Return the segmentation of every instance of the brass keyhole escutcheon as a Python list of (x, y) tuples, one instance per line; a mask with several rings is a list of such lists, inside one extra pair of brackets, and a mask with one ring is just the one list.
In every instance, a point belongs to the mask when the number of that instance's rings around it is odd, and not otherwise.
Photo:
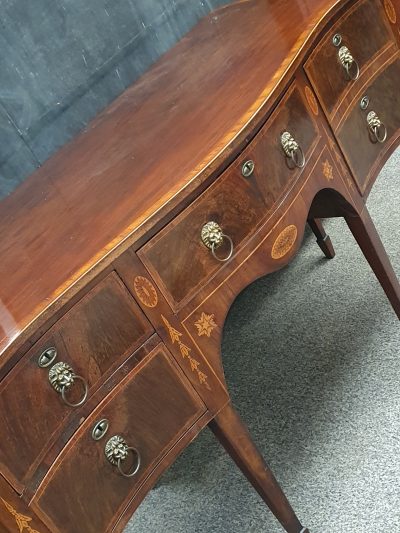
[(248, 160), (244, 162), (242, 166), (242, 175), (247, 178), (251, 176), (253, 173), (255, 168), (255, 164), (253, 160)]
[(41, 368), (45, 368), (51, 365), (56, 358), (57, 356), (57, 349), (54, 347), (49, 347), (41, 353), (38, 359), (38, 366)]
[(336, 47), (340, 46), (340, 45), (342, 41), (342, 36), (338, 33), (334, 35), (332, 41), (334, 46)]
[(109, 428), (109, 423), (107, 419), (103, 419), (98, 422), (95, 425), (92, 431), (92, 438), (96, 441), (98, 441), (102, 439), (106, 434)]
[(364, 96), (363, 96), (360, 102), (360, 107), (362, 110), (366, 110), (368, 108), (369, 104), (370, 101), (368, 96), (366, 95)]

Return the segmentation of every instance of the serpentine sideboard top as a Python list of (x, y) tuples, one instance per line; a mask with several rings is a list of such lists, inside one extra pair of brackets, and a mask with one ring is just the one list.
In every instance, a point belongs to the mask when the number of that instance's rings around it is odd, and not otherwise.
[(244, 0), (217, 10), (204, 19), (141, 78), (98, 116), (83, 132), (48, 161), (0, 205), (0, 365), (7, 361), (7, 356), (25, 343), (31, 332), (45, 322), (47, 313), (56, 311), (92, 276), (129, 246), (138, 247), (169, 220), (203, 188), (209, 184), (224, 165), (229, 163), (261, 123), (313, 41), (333, 16), (349, 2), (342, 0)]

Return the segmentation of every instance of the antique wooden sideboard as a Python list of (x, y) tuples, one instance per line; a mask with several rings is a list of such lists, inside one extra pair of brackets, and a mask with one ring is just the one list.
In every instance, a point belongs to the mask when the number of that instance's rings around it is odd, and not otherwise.
[(364, 203), (382, 166), (400, 142), (400, 0), (244, 0), (211, 13), (81, 133), (0, 204), (0, 532), (87, 533), (119, 532), (157, 479), (204, 427), (209, 426), (288, 533), (308, 532), (299, 521), (232, 406), (224, 377), (220, 348), (224, 319), (236, 295), (254, 280), (286, 265), (298, 251), (308, 221), (325, 256), (333, 258), (334, 250), (320, 219), (343, 216), (400, 318), (400, 286)]

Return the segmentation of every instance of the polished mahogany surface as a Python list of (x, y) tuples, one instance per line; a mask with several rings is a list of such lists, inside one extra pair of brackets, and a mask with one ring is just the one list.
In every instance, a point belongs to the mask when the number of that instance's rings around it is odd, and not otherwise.
[[(220, 178), (201, 195), (191, 206), (178, 216), (157, 235), (142, 247), (138, 254), (157, 283), (163, 290), (172, 308), (176, 310), (182, 307), (193, 292), (226, 263), (217, 261), (205, 248), (199, 238), (200, 229), (210, 220), (217, 222), (234, 241), (235, 253), (263, 223), (297, 181), (302, 170), (288, 166), (280, 145), (277, 141), (282, 131), (289, 130), (300, 143), (307, 159), (312, 152), (320, 136), (302, 88), (293, 83), (288, 89), (277, 108), (257, 136)], [(249, 160), (254, 162), (254, 170), (249, 178), (242, 175), (242, 165)], [(228, 247), (226, 241), (219, 251), (219, 255), (227, 255)]]
[(246, 0), (218, 10), (203, 20), (185, 38), (107, 109), (78, 137), (58, 153), (0, 205), (0, 354), (4, 356), (22, 344), (45, 319), (45, 310), (53, 312), (76, 291), (83, 276), (90, 271), (94, 274), (100, 262), (104, 265), (116, 257), (115, 248), (124, 243), (119, 251), (140, 240), (149, 230), (166, 222), (202, 185), (212, 180), (218, 167), (232, 159), (273, 104), (273, 100), (289, 81), (293, 68), (298, 65), (305, 53), (305, 48), (334, 13), (347, 4), (344, 0)]
[[(72, 412), (64, 402), (59, 402), (54, 389), (48, 385), (48, 374), (50, 367), (39, 367), (37, 362), (40, 354), (52, 347), (58, 352), (55, 362), (64, 361), (87, 382), (89, 398), (116, 369), (149, 338), (154, 331), (116, 274), (112, 273), (103, 280), (53, 326), (32, 348), (22, 364), (16, 366), (0, 384), (0, 424), (3, 429), (3, 442), (7, 444), (0, 450), (0, 461), (8, 467), (7, 477), (21, 483), (25, 482), (49, 448), (49, 443), (60, 434)], [(69, 393), (69, 401), (78, 402), (83, 392), (82, 382)], [(15, 414), (19, 412), (20, 429), (15, 428)], [(21, 457), (19, 451), (22, 448), (26, 451)], [(37, 409), (30, 409), (34, 403)]]
[[(233, 407), (226, 384), (221, 353), (223, 326), (232, 301), (248, 284), (289, 264), (299, 249), (308, 221), (325, 256), (332, 259), (335, 251), (319, 219), (343, 216), (400, 319), (400, 285), (364, 203), (381, 167), (400, 141), (400, 124), (398, 86), (399, 80), (400, 0), (323, 1), (319, 0), (245, 0), (212, 13), (72, 142), (0, 205), (0, 425), (5, 433), (0, 445), (0, 529), (48, 532), (119, 533), (156, 480), (207, 424), (288, 533), (309, 533), (295, 513)], [(358, 57), (342, 60), (336, 42), (337, 33)], [(349, 61), (360, 62), (359, 76), (346, 76)], [(326, 112), (326, 94), (334, 99), (335, 115)], [(372, 48), (365, 44), (365, 35), (375, 36)], [(213, 229), (204, 237), (201, 230), (205, 223)], [(384, 36), (373, 30), (375, 26), (386, 28)], [(357, 24), (346, 24), (353, 12)]]
[[(101, 532), (110, 531), (114, 521), (118, 518), (124, 505), (129, 502), (132, 490), (136, 489), (165, 453), (205, 412), (204, 405), (190, 387), (176, 364), (162, 345), (158, 345), (148, 358), (126, 376), (122, 375), (120, 385), (97, 408), (80, 428), (74, 439), (74, 446), (67, 447), (58, 459), (52, 474), (45, 480), (33, 503), (57, 524), (62, 524), (62, 533), (76, 533), (82, 530), (82, 524), (86, 524), (85, 531)], [(132, 447), (140, 453), (140, 469), (137, 475), (128, 482), (118, 472), (117, 468), (112, 470), (104, 455), (104, 442), (92, 440), (91, 429), (96, 420), (107, 419), (110, 425), (110, 436), (123, 435)], [(69, 501), (64, 498), (63, 506), (59, 505), (60, 494), (65, 494)]]

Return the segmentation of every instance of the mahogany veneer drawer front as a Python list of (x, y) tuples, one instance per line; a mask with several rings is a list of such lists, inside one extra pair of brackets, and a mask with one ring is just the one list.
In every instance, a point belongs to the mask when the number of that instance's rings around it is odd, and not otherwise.
[[(371, 175), (374, 174), (375, 166), (379, 164), (383, 155), (393, 144), (400, 134), (400, 58), (398, 54), (396, 58), (362, 93), (361, 97), (357, 99), (342, 126), (336, 133), (339, 142), (360, 188), (361, 192), (365, 191), (369, 184)], [(361, 98), (363, 98), (365, 110), (360, 107)]]
[[(160, 344), (136, 367), (120, 383), (101, 403), (81, 427), (53, 466), (36, 495), (32, 504), (38, 510), (53, 532), (74, 533), (82, 531), (81, 525), (85, 523), (85, 533), (109, 532), (122, 511), (134, 495), (140, 484), (173, 445), (205, 412), (205, 407), (164, 346)], [(93, 429), (100, 420), (107, 420), (108, 430), (100, 440), (93, 440)]]
[[(190, 206), (162, 231), (139, 250), (138, 254), (158, 284), (174, 310), (180, 309), (196, 291), (198, 287), (211, 278), (241, 247), (273, 210), (275, 206), (294, 184), (300, 175), (309, 155), (318, 141), (319, 132), (302, 93), (296, 85), (292, 85), (278, 107), (249, 146), (215, 183), (211, 186)], [(214, 247), (211, 242), (204, 244), (208, 235), (212, 239), (217, 234), (221, 239)]]
[(355, 81), (361, 73), (379, 59), (383, 52), (390, 47), (395, 47), (395, 40), (384, 9), (380, 0), (362, 0), (357, 3), (333, 26), (313, 52), (305, 65), (306, 72), (328, 117), (332, 118), (338, 109), (339, 104), (344, 98), (347, 92), (353, 88)]
[(134, 352), (152, 333), (153, 329), (116, 274), (111, 273), (81, 300), (42, 337), (0, 384), (0, 421), (2, 438), (0, 444), (0, 470), (19, 491), (36, 468), (47, 449), (60, 432), (68, 416), (87, 400), (124, 357)]

